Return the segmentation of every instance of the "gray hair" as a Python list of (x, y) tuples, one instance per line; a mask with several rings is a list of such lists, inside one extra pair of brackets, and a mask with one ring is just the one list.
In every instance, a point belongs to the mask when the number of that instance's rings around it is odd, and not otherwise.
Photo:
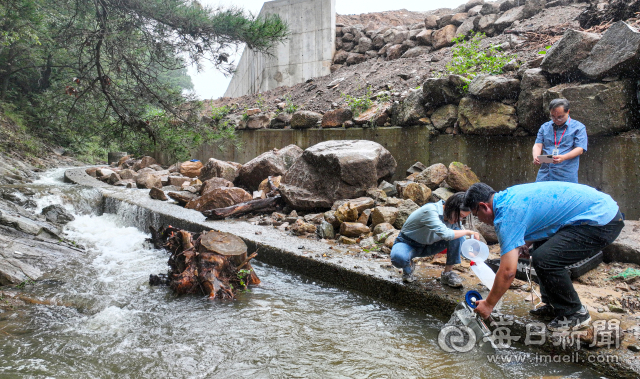
[(568, 100), (563, 98), (558, 98), (550, 101), (549, 106), (549, 111), (551, 111), (561, 106), (562, 106), (565, 112), (569, 111), (570, 107), (570, 104)]

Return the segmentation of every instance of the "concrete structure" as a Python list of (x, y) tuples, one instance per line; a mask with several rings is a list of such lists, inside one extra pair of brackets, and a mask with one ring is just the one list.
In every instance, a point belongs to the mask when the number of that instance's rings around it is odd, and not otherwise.
[(335, 50), (335, 29), (336, 25), (335, 0), (277, 0), (264, 3), (259, 16), (277, 14), (288, 24), (291, 35), (288, 40), (274, 48), (271, 56), (245, 49), (232, 79), (225, 93), (225, 97), (236, 97), (266, 91), (283, 85), (291, 86), (311, 78), (330, 74), (330, 68)]

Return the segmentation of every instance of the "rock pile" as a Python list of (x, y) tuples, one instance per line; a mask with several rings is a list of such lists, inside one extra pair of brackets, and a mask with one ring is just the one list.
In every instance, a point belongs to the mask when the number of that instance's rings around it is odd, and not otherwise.
[[(572, 102), (572, 117), (586, 124), (588, 136), (597, 136), (621, 133), (636, 127), (638, 110), (638, 81), (640, 77), (637, 27), (640, 23), (634, 7), (619, 1), (593, 3), (541, 0), (521, 2), (509, 0), (489, 1), (471, 0), (456, 9), (442, 9), (428, 13), (422, 22), (405, 25), (387, 25), (372, 21), (356, 25), (338, 24), (333, 75), (313, 79), (289, 89), (276, 89), (260, 95), (271, 99), (251, 116), (241, 117), (240, 107), (222, 120), (238, 129), (269, 128), (333, 128), (403, 126), (425, 125), (432, 133), (528, 136), (536, 134), (541, 124), (548, 121), (548, 101), (563, 96)], [(445, 65), (451, 62), (451, 42), (455, 36), (469, 36), (473, 30), (491, 36), (482, 47), (496, 46), (518, 57), (503, 66), (500, 75), (478, 74), (472, 81), (462, 76), (450, 75)], [(351, 77), (357, 77), (356, 81), (363, 88), (363, 79), (370, 90), (357, 100), (361, 103), (369, 101), (372, 107), (365, 111), (356, 111), (344, 97), (358, 92)], [(274, 104), (284, 104), (281, 96), (288, 91), (294, 92), (307, 109), (277, 114), (285, 108), (272, 109)], [(586, 14), (622, 21), (597, 25), (587, 31), (582, 28), (596, 22)], [(610, 9), (616, 3), (622, 10), (619, 14)], [(399, 84), (393, 77), (403, 78)], [(547, 40), (551, 48), (545, 49)]]
[[(250, 218), (252, 222), (264, 225), (270, 225), (297, 235), (317, 234), (320, 239), (336, 239), (341, 243), (375, 247), (386, 246), (391, 247), (399, 231), (411, 213), (426, 203), (445, 200), (457, 191), (464, 191), (479, 180), (469, 167), (459, 162), (451, 162), (448, 167), (440, 163), (427, 167), (419, 161), (406, 170), (407, 179), (389, 183), (396, 170), (396, 162), (387, 149), (375, 142), (362, 140), (322, 142), (303, 150), (294, 145), (266, 152), (243, 165), (211, 158), (204, 166), (198, 160), (176, 164), (165, 170), (149, 156), (138, 160), (126, 157), (111, 168), (91, 168), (86, 170), (88, 174), (113, 185), (143, 188), (150, 188), (149, 196), (158, 200), (172, 199), (181, 206), (199, 211), (209, 217), (219, 218), (256, 212), (263, 215)], [(129, 176), (122, 180), (123, 172)]]

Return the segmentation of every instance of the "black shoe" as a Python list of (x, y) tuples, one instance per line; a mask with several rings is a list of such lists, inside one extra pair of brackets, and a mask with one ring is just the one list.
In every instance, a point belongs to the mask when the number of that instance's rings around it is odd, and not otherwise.
[(557, 317), (547, 325), (547, 329), (554, 332), (562, 331), (575, 330), (579, 330), (583, 328), (588, 326), (591, 320), (590, 315), (584, 304), (581, 309), (577, 312), (571, 315), (561, 317)]
[(555, 309), (550, 304), (546, 304), (536, 309), (530, 310), (529, 313), (533, 316), (551, 320), (555, 317)]

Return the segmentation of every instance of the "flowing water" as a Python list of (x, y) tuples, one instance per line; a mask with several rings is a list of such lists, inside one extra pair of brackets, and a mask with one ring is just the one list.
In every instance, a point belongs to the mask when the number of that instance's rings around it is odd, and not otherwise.
[[(263, 284), (231, 301), (212, 301), (196, 296), (175, 297), (167, 287), (149, 287), (148, 275), (166, 272), (168, 255), (144, 242), (148, 235), (124, 222), (133, 205), (121, 205), (116, 214), (98, 214), (99, 192), (60, 183), (61, 171), (57, 171), (32, 185), (39, 208), (54, 203), (63, 204), (77, 216), (65, 229), (66, 237), (86, 247), (86, 252), (69, 256), (42, 280), (21, 290), (28, 296), (51, 300), (57, 305), (35, 305), (26, 311), (6, 311), (0, 314), (0, 378), (372, 378), (508, 378), (552, 376), (583, 378), (600, 376), (586, 368), (570, 364), (502, 363), (488, 362), (486, 347), (462, 354), (447, 354), (436, 344), (442, 321), (421, 312), (397, 307), (258, 262), (253, 265)], [(535, 353), (519, 348), (507, 352), (531, 358)]]

